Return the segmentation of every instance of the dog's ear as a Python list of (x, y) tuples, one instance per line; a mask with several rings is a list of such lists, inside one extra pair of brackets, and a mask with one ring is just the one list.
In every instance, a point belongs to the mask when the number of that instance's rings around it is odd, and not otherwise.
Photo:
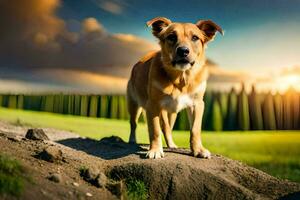
[(172, 23), (171, 20), (168, 19), (163, 17), (157, 17), (153, 19), (148, 21), (147, 24), (148, 27), (152, 26), (152, 31), (153, 35), (157, 37), (158, 38), (160, 38), (160, 34), (163, 29), (167, 27)]
[(204, 42), (207, 42), (213, 40), (215, 35), (217, 31), (223, 35), (224, 35), (222, 28), (218, 25), (212, 21), (210, 20), (199, 20), (196, 24), (198, 28), (204, 32), (206, 36), (206, 38)]

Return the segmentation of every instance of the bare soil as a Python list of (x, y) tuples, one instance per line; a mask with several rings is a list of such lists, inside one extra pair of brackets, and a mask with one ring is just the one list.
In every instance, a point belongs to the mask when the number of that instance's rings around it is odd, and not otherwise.
[[(165, 149), (165, 158), (156, 160), (145, 159), (147, 145), (133, 145), (126, 143), (116, 136), (105, 138), (99, 141), (87, 138), (82, 138), (73, 133), (54, 129), (43, 129), (50, 140), (30, 140), (25, 138), (28, 127), (15, 126), (0, 121), (0, 151), (17, 159), (25, 166), (33, 181), (26, 182), (25, 189), (20, 199), (108, 199), (117, 199), (125, 197), (117, 194), (108, 187), (97, 187), (85, 180), (80, 174), (80, 168), (92, 168), (106, 175), (111, 182), (116, 182), (128, 179), (134, 179), (143, 181), (148, 189), (149, 199), (256, 199), (300, 199), (300, 184), (278, 179), (256, 169), (239, 162), (224, 157), (220, 155), (213, 155), (211, 159), (203, 159), (191, 157), (188, 149)], [(41, 159), (38, 155), (47, 148), (52, 150), (62, 152), (62, 159), (57, 162), (51, 162)], [(11, 199), (16, 198), (10, 196), (0, 197), (0, 198)], [(52, 175), (55, 174), (54, 181)]]

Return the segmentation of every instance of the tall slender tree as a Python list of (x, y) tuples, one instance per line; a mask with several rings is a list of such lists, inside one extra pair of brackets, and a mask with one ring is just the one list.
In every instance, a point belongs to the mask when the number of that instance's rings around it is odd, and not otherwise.
[(75, 114), (74, 111), (75, 96), (73, 95), (68, 95), (68, 112), (67, 113), (71, 115)]
[(117, 119), (118, 117), (118, 96), (112, 96), (111, 99), (110, 109), (109, 114), (110, 114), (110, 118)]
[(291, 95), (291, 100), (290, 98), (292, 109), (292, 127), (294, 130), (298, 130), (300, 127), (300, 107), (299, 103), (300, 103), (299, 99), (299, 95), (295, 89), (293, 88)]
[(175, 124), (174, 129), (177, 130), (189, 130), (189, 123), (186, 109), (183, 110), (179, 113), (178, 114)]
[(15, 95), (9, 95), (8, 108), (13, 108), (13, 109), (17, 108), (17, 96)]
[(127, 119), (127, 114), (126, 99), (124, 95), (120, 95), (118, 99), (118, 118), (121, 119)]
[(4, 106), (3, 105), (3, 95), (0, 94), (0, 107)]
[(45, 105), (44, 103), (45, 108), (44, 106), (44, 111), (49, 112), (53, 112), (54, 106), (54, 96), (52, 95), (47, 95), (45, 99)]
[(283, 113), (284, 113), (283, 117), (283, 121), (284, 129), (289, 130), (291, 130), (293, 128), (292, 111), (292, 106), (291, 102), (292, 96), (292, 89), (290, 88), (291, 89), (287, 90), (283, 96)]
[(21, 95), (21, 94), (17, 96), (17, 108), (19, 109), (23, 109), (24, 103), (24, 95)]
[(250, 129), (250, 124), (249, 109), (248, 98), (245, 90), (245, 86), (243, 83), (242, 86), (240, 93), (238, 97), (238, 123), (239, 129), (245, 131)]
[(80, 115), (83, 116), (88, 116), (88, 111), (89, 101), (89, 97), (86, 95), (82, 95), (81, 98), (80, 111)]
[(101, 95), (100, 100), (100, 116), (101, 118), (105, 118), (108, 117), (108, 97), (105, 95)]
[(263, 120), (261, 107), (261, 103), (259, 97), (259, 96), (256, 92), (255, 86), (253, 84), (252, 89), (252, 90), (250, 94), (248, 99), (249, 99), (250, 124), (252, 130), (262, 130), (263, 128)]
[(75, 95), (74, 100), (74, 114), (76, 115), (80, 115), (81, 111), (81, 96), (79, 95)]
[(238, 129), (237, 118), (237, 96), (236, 92), (234, 88), (232, 88), (229, 94), (228, 99), (228, 111), (226, 117), (224, 126), (225, 130), (236, 130)]
[(281, 130), (284, 129), (283, 122), (283, 103), (282, 96), (277, 92), (274, 96), (274, 109), (275, 113), (276, 125), (277, 130)]
[(272, 93), (268, 93), (266, 97), (265, 98), (263, 105), (263, 112), (264, 126), (265, 130), (276, 130), (276, 126), (275, 113), (274, 109), (273, 98), (271, 94)]
[(222, 117), (223, 121), (224, 121), (227, 115), (228, 107), (228, 93), (224, 92), (219, 92), (218, 94), (218, 98), (219, 102), (222, 115)]
[(210, 123), (211, 130), (216, 131), (222, 131), (223, 129), (223, 120), (221, 108), (220, 103), (217, 98), (214, 98), (212, 106), (212, 113)]
[(90, 98), (89, 114), (90, 117), (97, 117), (98, 107), (98, 96), (94, 95), (93, 94)]

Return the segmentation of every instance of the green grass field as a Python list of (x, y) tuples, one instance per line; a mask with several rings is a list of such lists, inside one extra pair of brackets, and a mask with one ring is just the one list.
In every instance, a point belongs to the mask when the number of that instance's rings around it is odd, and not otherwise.
[[(204, 145), (214, 153), (222, 154), (231, 158), (236, 159), (258, 168), (274, 176), (300, 182), (300, 131), (246, 131), (244, 132), (237, 131), (233, 132), (203, 132), (203, 139)], [(64, 130), (72, 131), (83, 136), (99, 139), (108, 136), (115, 135), (120, 137), (127, 141), (129, 136), (129, 123), (126, 121), (106, 119), (92, 118), (81, 117), (39, 112), (16, 110), (0, 108), (0, 120), (4, 120), (13, 123), (18, 124), (29, 125), (35, 127), (51, 127)], [(173, 133), (175, 142), (181, 147), (188, 147), (189, 141), (189, 132), (185, 131), (176, 131)], [(137, 131), (137, 138), (139, 143), (149, 143), (146, 124), (139, 124)]]

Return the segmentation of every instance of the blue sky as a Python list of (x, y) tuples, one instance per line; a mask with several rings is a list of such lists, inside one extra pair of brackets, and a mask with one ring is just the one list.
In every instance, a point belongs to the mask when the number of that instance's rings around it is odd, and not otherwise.
[[(66, 20), (81, 20), (88, 17), (94, 17), (101, 22), (108, 31), (114, 33), (125, 33), (134, 34), (148, 39), (154, 41), (151, 31), (145, 27), (145, 22), (150, 19), (157, 16), (164, 16), (174, 21), (191, 22), (195, 22), (199, 19), (212, 19), (222, 27), (225, 31), (225, 36), (219, 36), (209, 46), (207, 55), (226, 68), (255, 71), (256, 69), (267, 70), (274, 68), (288, 67), (300, 64), (300, 37), (298, 36), (300, 32), (300, 0), (294, 0), (231, 0), (220, 1), (214, 0), (209, 1), (189, 0), (184, 1), (158, 0), (153, 1), (147, 0), (108, 1), (120, 6), (120, 12), (114, 13), (101, 8), (101, 4), (107, 2), (102, 0), (90, 0), (86, 1), (72, 0), (64, 0), (58, 14), (60, 16)], [(76, 25), (71, 28), (76, 29)]]

